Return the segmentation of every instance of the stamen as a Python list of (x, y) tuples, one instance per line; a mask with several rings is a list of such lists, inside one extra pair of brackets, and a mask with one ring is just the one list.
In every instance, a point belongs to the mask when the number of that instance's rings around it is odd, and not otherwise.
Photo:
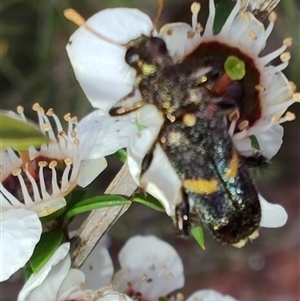
[(49, 124), (43, 124), (43, 127), (42, 127), (45, 132), (46, 132), (50, 131), (51, 127)]
[(237, 121), (240, 117), (240, 113), (238, 109), (236, 110), (230, 114), (228, 118), (230, 122), (231, 121)]
[(57, 165), (57, 161), (53, 160), (49, 163), (49, 168), (52, 169), (54, 169)]
[(250, 31), (248, 34), (249, 38), (254, 41), (255, 40), (257, 40), (257, 36), (254, 31)]
[(267, 89), (261, 84), (259, 84), (255, 86), (255, 90), (259, 92), (263, 92)]
[(191, 5), (192, 19), (192, 27), (195, 32), (197, 28), (197, 23), (198, 15), (200, 11), (201, 7), (200, 3), (195, 2)]
[(12, 174), (13, 176), (17, 176), (20, 175), (22, 170), (20, 169), (22, 168), (14, 168), (16, 169), (12, 170)]
[(243, 120), (238, 126), (238, 127), (240, 131), (247, 130), (249, 129), (249, 121), (247, 120)]
[(183, 294), (181, 293), (177, 293), (176, 298), (177, 301), (183, 301), (185, 299)]
[(38, 114), (40, 115), (44, 115), (44, 109), (41, 107), (39, 107), (37, 111)]
[(71, 138), (75, 138), (77, 136), (77, 132), (73, 130), (71, 133)]
[(280, 57), (280, 58), (282, 62), (286, 62), (290, 60), (291, 56), (290, 52), (285, 52), (281, 54)]
[(72, 114), (68, 113), (64, 115), (64, 120), (66, 121), (70, 121), (71, 119), (71, 115)]
[(71, 158), (66, 158), (64, 161), (64, 163), (68, 166), (72, 164), (73, 162)]
[(293, 96), (293, 100), (296, 102), (300, 103), (300, 93), (294, 93)]
[(35, 103), (32, 107), (32, 110), (37, 112), (40, 106), (39, 103)]
[(283, 40), (283, 44), (287, 46), (288, 47), (290, 47), (291, 46), (293, 42), (293, 38), (289, 37)]
[(286, 121), (291, 121), (295, 120), (296, 117), (294, 113), (290, 112), (286, 112), (285, 116), (284, 117), (280, 119), (279, 123), (282, 123)]
[(84, 288), (84, 283), (80, 282), (82, 283), (79, 283), (77, 287), (79, 291), (80, 290), (83, 290)]
[(54, 113), (54, 112), (53, 108), (52, 108), (48, 109), (48, 111), (46, 113), (47, 116), (51, 116), (52, 117)]
[(45, 161), (39, 161), (38, 164), (39, 167), (45, 167), (49, 164)]
[(24, 107), (22, 106), (18, 106), (17, 109), (17, 113), (21, 115), (24, 113)]
[(77, 124), (78, 122), (78, 117), (77, 116), (73, 116), (71, 119), (71, 123), (73, 124)]
[(287, 46), (283, 44), (281, 47), (274, 51), (268, 54), (261, 58), (260, 59), (260, 63), (264, 66), (265, 66), (274, 59), (283, 53), (287, 47)]
[(215, 5), (214, 0), (209, 0), (209, 15), (206, 23), (205, 30), (203, 34), (203, 37), (208, 36), (206, 37), (211, 37), (213, 34), (213, 27), (215, 15)]
[(224, 36), (224, 37), (228, 36), (229, 31), (235, 18), (239, 11), (241, 6), (241, 1), (239, 0), (237, 0), (236, 3), (227, 19), (220, 33), (220, 35)]
[(78, 26), (81, 27), (81, 26), (96, 36), (104, 41), (117, 46), (122, 47), (126, 47), (126, 45), (119, 43), (116, 42), (100, 34), (87, 25), (85, 19), (77, 12), (73, 9), (69, 8), (69, 9), (64, 10), (64, 16), (68, 19), (74, 23)]
[(296, 92), (297, 88), (295, 84), (293, 83), (295, 82), (289, 81), (287, 85), (289, 90), (292, 92), (290, 93), (292, 93)]
[(268, 20), (270, 21), (268, 22), (273, 22), (273, 23), (277, 20), (277, 16), (276, 12), (272, 11), (269, 15)]

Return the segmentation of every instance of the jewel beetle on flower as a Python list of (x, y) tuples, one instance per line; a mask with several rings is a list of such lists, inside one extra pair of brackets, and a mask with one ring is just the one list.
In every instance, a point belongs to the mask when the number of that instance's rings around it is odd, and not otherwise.
[[(142, 28), (140, 35), (137, 35), (136, 33), (135, 37), (132, 37), (128, 39), (125, 43), (122, 40), (119, 42), (120, 41), (112, 37), (117, 33), (113, 32), (112, 31), (112, 35), (105, 35), (105, 32), (108, 32), (106, 27), (102, 32), (101, 26), (98, 31), (97, 29), (97, 33), (96, 35), (98, 35), (98, 32), (101, 32), (101, 36), (103, 34), (107, 45), (109, 45), (109, 44), (116, 49), (118, 48), (118, 50), (117, 49), (116, 53), (118, 52), (118, 55), (114, 58), (118, 59), (120, 55), (121, 58), (121, 51), (123, 51), (124, 55), (123, 56), (123, 61), (125, 57), (128, 60), (127, 63), (129, 62), (129, 59), (132, 59), (131, 63), (133, 64), (136, 63), (136, 67), (140, 68), (141, 73), (142, 77), (138, 75), (134, 74), (134, 76), (131, 75), (131, 73), (130, 73), (130, 77), (133, 77), (133, 80), (131, 80), (131, 89), (130, 87), (126, 87), (129, 89), (128, 93), (124, 93), (124, 91), (122, 91), (123, 95), (119, 98), (123, 98), (121, 102), (116, 105), (111, 112), (115, 114), (126, 114), (132, 111), (138, 112), (143, 109), (142, 105), (145, 103), (151, 103), (151, 100), (149, 100), (149, 97), (154, 97), (154, 98), (158, 95), (159, 96), (163, 94), (163, 92), (157, 92), (156, 96), (155, 95), (153, 92), (152, 95), (149, 91), (150, 89), (147, 90), (147, 87), (149, 83), (149, 80), (151, 76), (151, 74), (155, 73), (156, 70), (155, 70), (158, 66), (160, 69), (160, 71), (164, 70), (164, 73), (168, 68), (172, 69), (172, 74), (175, 69), (180, 69), (180, 71), (177, 71), (174, 73), (178, 72), (177, 74), (184, 72), (186, 72), (187, 77), (186, 77), (188, 80), (188, 84), (184, 83), (181, 83), (180, 80), (184, 77), (182, 76), (181, 75), (181, 79), (177, 78), (178, 79), (180, 84), (179, 87), (185, 87), (182, 89), (177, 89), (180, 93), (178, 94), (177, 99), (181, 99), (181, 100), (185, 99), (186, 101), (185, 106), (196, 104), (197, 107), (199, 99), (199, 94), (197, 97), (197, 93), (196, 91), (196, 96), (194, 95), (192, 96), (193, 100), (192, 101), (187, 97), (188, 98), (184, 98), (187, 96), (179, 96), (185, 93), (187, 93), (189, 94), (195, 86), (193, 85), (197, 84), (197, 80), (195, 80), (195, 77), (192, 81), (191, 79), (191, 75), (192, 77), (193, 70), (191, 71), (192, 68), (188, 67), (193, 65), (189, 64), (186, 64), (184, 63), (185, 59), (179, 56), (180, 45), (178, 45), (175, 49), (175, 53), (174, 50), (172, 54), (172, 51), (171, 46), (173, 45), (174, 47), (174, 44), (168, 42), (168, 38), (164, 38), (164, 35), (162, 30), (161, 29), (160, 35), (166, 43), (168, 45), (166, 45), (168, 49), (169, 59), (164, 53), (164, 49), (163, 52), (160, 52), (160, 49), (162, 49), (160, 44), (164, 44), (160, 42), (162, 41), (157, 39), (157, 37), (154, 37), (155, 33), (155, 32), (153, 29), (153, 27), (149, 26), (148, 30), (148, 34), (146, 33), (145, 32), (145, 28), (143, 25)], [(161, 195), (162, 197), (163, 198), (158, 197), (159, 199), (163, 199), (165, 192), (165, 190), (168, 190), (168, 184), (164, 185), (163, 189), (160, 189), (159, 185), (151, 185), (156, 182), (152, 180), (152, 184), (147, 177), (147, 175), (151, 169), (153, 164), (155, 165), (155, 162), (153, 163), (151, 159), (151, 155), (147, 155), (145, 160), (144, 161), (141, 159), (139, 163), (135, 164), (140, 166), (142, 165), (143, 174), (142, 177), (139, 176), (135, 169), (139, 169), (135, 167), (133, 167), (131, 168), (132, 172), (134, 175), (135, 179), (138, 179), (138, 183), (140, 179), (141, 179), (143, 183), (142, 184), (148, 192), (152, 193), (153, 192), (155, 192), (155, 188), (156, 190), (156, 194), (154, 193), (154, 195), (157, 196)], [(162, 122), (166, 121), (171, 123), (171, 126), (176, 120), (181, 121), (182, 114), (184, 113), (178, 105), (178, 100), (176, 103), (176, 98), (172, 98), (171, 96), (171, 98), (173, 102), (169, 108), (167, 112), (166, 109), (167, 106), (168, 108), (168, 102), (165, 102), (164, 107), (166, 108), (164, 108), (161, 106), (157, 108), (160, 110), (160, 113), (158, 113), (158, 117), (160, 115), (161, 120), (162, 118)], [(224, 98), (223, 100), (220, 100), (219, 98), (220, 95), (216, 95), (219, 97), (214, 97), (213, 105), (217, 108), (215, 109), (211, 108), (212, 107), (207, 107), (207, 111), (214, 116), (216, 116), (213, 114), (216, 110), (217, 114), (216, 112), (217, 116), (219, 113), (222, 117), (222, 111), (227, 108), (228, 109), (230, 110), (231, 109), (236, 105), (236, 101), (230, 101), (230, 97), (228, 99), (228, 94), (230, 96), (236, 96), (234, 92), (233, 95), (232, 94), (232, 92), (229, 93), (229, 91), (224, 91), (227, 92), (228, 92), (227, 95), (222, 92), (221, 94)], [(145, 41), (147, 40), (149, 42), (151, 39), (156, 40), (157, 46), (156, 52), (152, 53), (147, 57), (145, 57), (148, 53), (142, 52), (138, 54), (141, 55), (143, 60), (145, 60), (146, 64), (141, 64), (139, 63), (142, 62), (138, 60), (141, 59), (137, 56), (136, 55), (132, 49), (133, 48), (137, 46), (137, 44), (133, 45), (132, 44)], [(87, 87), (86, 83), (88, 80), (88, 78), (85, 78), (84, 81), (80, 81), (80, 77), (82, 76), (81, 71), (83, 70), (84, 72), (83, 65), (83, 60), (82, 63), (80, 66), (75, 63), (75, 65), (73, 64), (74, 69), (81, 84), (84, 90), (87, 91), (89, 90), (90, 96), (91, 97), (88, 96), (94, 104), (95, 102), (95, 90), (91, 89), (89, 88), (91, 87)], [(191, 30), (195, 28), (194, 32), (191, 32), (195, 34), (194, 35), (190, 33), (191, 34), (187, 35), (187, 40), (190, 39), (192, 47), (193, 48), (197, 47), (196, 43), (197, 44), (201, 43), (201, 37), (199, 31), (197, 31), (198, 26), (192, 27)], [(170, 80), (172, 76), (168, 77), (166, 72), (163, 76), (162, 75), (160, 72), (160, 76), (166, 78), (165, 79), (165, 81), (163, 85), (161, 86), (167, 87), (167, 91), (168, 89), (172, 96), (173, 95), (176, 94), (172, 90), (174, 86), (174, 78), (171, 80)], [(179, 181), (179, 185), (180, 187), (178, 188), (178, 180), (177, 183), (177, 188), (173, 189), (173, 183), (171, 183), (172, 185), (172, 189), (175, 190), (177, 189), (178, 190), (175, 192), (173, 192), (174, 197), (173, 200), (174, 203), (177, 204), (181, 202), (180, 193), (176, 193), (181, 191), (182, 183), (181, 178)], [(136, 162), (134, 162), (136, 158), (134, 157), (138, 154), (134, 154), (134, 150), (132, 147), (135, 143), (136, 145), (139, 143), (131, 142), (128, 149), (129, 153), (129, 166), (131, 163), (132, 167)], [(75, 35), (71, 38), (70, 43), (69, 47), (68, 45), (69, 51), (68, 49), (71, 60), (72, 62), (72, 58), (74, 55), (75, 54), (74, 49), (78, 49), (74, 46), (75, 36)], [(204, 90), (206, 89), (211, 92), (215, 93), (211, 86), (214, 86), (214, 84), (217, 81), (211, 80), (207, 82), (204, 81), (202, 87)], [(229, 21), (228, 20), (227, 25), (225, 23), (225, 30), (227, 26), (227, 30), (228, 30), (228, 23), (232, 22), (232, 21), (235, 17), (240, 6), (240, 2), (238, 0), (237, 5), (237, 6), (234, 10), (229, 18), (228, 17)], [(200, 84), (201, 80), (206, 76), (202, 77), (202, 75), (207, 75), (206, 74), (206, 73), (202, 67), (205, 65), (204, 60), (199, 59), (199, 72), (201, 73), (201, 76), (199, 76), (200, 81), (198, 81), (198, 84)], [(147, 149), (142, 156), (143, 159), (145, 156), (143, 155), (147, 154), (149, 150), (152, 146), (153, 145), (153, 141), (157, 138), (159, 133), (159, 128), (154, 138), (147, 146)], [(129, 71), (129, 65), (128, 63), (126, 67), (125, 63), (123, 67), (121, 68), (123, 72), (124, 78), (126, 78), (126, 82), (128, 83), (129, 82), (128, 79), (129, 77), (127, 73), (126, 73), (128, 68)], [(92, 28), (94, 31), (93, 22), (95, 25), (96, 21), (90, 22), (88, 20), (88, 26), (86, 23), (82, 23), (83, 27), (82, 25), (81, 33), (83, 29), (84, 30), (85, 27), (89, 27), (88, 31), (89, 30)], [(182, 31), (177, 31), (173, 28), (175, 27), (170, 26), (172, 30), (168, 30), (167, 33), (168, 34), (173, 31), (172, 37), (176, 37), (176, 33), (182, 33)], [(116, 100), (114, 98), (113, 103), (112, 101), (108, 107), (107, 103), (105, 106), (104, 104), (104, 109), (112, 106), (116, 103)], [(243, 88), (243, 86), (237, 85), (233, 91), (239, 91), (240, 88)], [(157, 151), (155, 150), (153, 158), (154, 162), (156, 159), (157, 155)], [(184, 52), (184, 55), (182, 56), (188, 56), (186, 55), (192, 52), (190, 49), (186, 52)], [(224, 74), (224, 67), (222, 63), (220, 68), (220, 65), (219, 68)], [(139, 136), (143, 136), (143, 134), (147, 131), (142, 130), (139, 134)], [(168, 82), (168, 80), (172, 81), (173, 81), (173, 86), (172, 86), (165, 82)], [(157, 84), (159, 87), (159, 81), (157, 75), (157, 74), (153, 77), (156, 77)], [(233, 81), (229, 84), (225, 85), (227, 88), (232, 85), (235, 81)], [(229, 131), (232, 136), (233, 132), (235, 135), (235, 132), (231, 130), (232, 126), (231, 124), (230, 126), (230, 131)], [(209, 29), (211, 25), (208, 24), (206, 27), (206, 32), (210, 30)], [(142, 140), (140, 138), (140, 143), (139, 148), (141, 144), (147, 144)], [(193, 14), (197, 14), (197, 9), (195, 9), (195, 5), (193, 10), (194, 10)], [(143, 75), (147, 75), (148, 79), (146, 80), (143, 79)], [(220, 83), (219, 81), (215, 86), (219, 88), (220, 88)], [(98, 89), (104, 89), (108, 88), (104, 85), (105, 86), (102, 86)], [(135, 95), (135, 98), (127, 97), (126, 98), (127, 95), (132, 96), (130, 95)], [(104, 98), (103, 94), (98, 96), (99, 100), (101, 97), (102, 99)], [(172, 214), (172, 209), (171, 209), (166, 213), (171, 214)], [(120, 50), (122, 48), (120, 47), (121, 43), (120, 44), (121, 41), (123, 45), (123, 50)], [(197, 69), (198, 68), (194, 69), (197, 79)], [(157, 172), (157, 178), (161, 178), (160, 177), (159, 173), (161, 172), (160, 170), (158, 174)], [(187, 120), (186, 122), (188, 125), (191, 121), (193, 123), (193, 121), (192, 121)], [(105, 14), (103, 13), (107, 11), (102, 11), (102, 12), (98, 13), (103, 15)], [(113, 91), (114, 96), (119, 91)], [(216, 63), (219, 61), (215, 59), (212, 61)], [(196, 119), (197, 122), (197, 118), (195, 118), (191, 117), (190, 120)], [(216, 75), (221, 77), (219, 78), (223, 78), (222, 77), (222, 74)], [(236, 118), (237, 114), (236, 113), (232, 115)], [(163, 151), (160, 155), (163, 156), (165, 155)], [(183, 208), (188, 209), (188, 206), (183, 206)], [(140, 92), (143, 96), (144, 97), (140, 97), (139, 94)], [(262, 146), (262, 152), (264, 155), (264, 150)], [(189, 47), (185, 47), (184, 50), (185, 51)], [(156, 64), (149, 64), (149, 62), (152, 63), (154, 62)], [(262, 220), (261, 224), (263, 224), (264, 217)], [(212, 17), (210, 15), (210, 23), (211, 21)], [(224, 80), (222, 79), (221, 82), (222, 83), (224, 83)], [(146, 35), (146, 37), (143, 37), (142, 34)], [(214, 2), (210, 1), (210, 4), (212, 4)], [(116, 22), (116, 20), (112, 20), (112, 22)], [(182, 43), (185, 46), (184, 40)], [(205, 70), (209, 73), (210, 70)], [(191, 38), (189, 37), (195, 37), (195, 39)], [(115, 43), (110, 43), (110, 41), (112, 41)], [(118, 69), (120, 66), (120, 64), (118, 64)], [(144, 91), (142, 87), (142, 86), (144, 85)], [(163, 201), (164, 205), (167, 203)], [(118, 47), (116, 44), (119, 44), (119, 48)], [(195, 20), (194, 16), (193, 16), (193, 20)], [(104, 38), (102, 42), (103, 44), (104, 42)], [(124, 44), (128, 45), (124, 47)], [(133, 101), (132, 103), (132, 100), (136, 100), (138, 101)], [(287, 105), (286, 108), (289, 105), (285, 104), (283, 105)], [(97, 107), (103, 107), (101, 105)], [(165, 166), (168, 163), (164, 163)], [(247, 158), (249, 155), (250, 154), (247, 154)], [(102, 57), (100, 56), (100, 61)], [(98, 83), (97, 85), (99, 86), (100, 84)], [(92, 93), (94, 95), (91, 95), (91, 91)], [(193, 112), (193, 108), (192, 111), (193, 114), (195, 111)], [(166, 210), (168, 209), (166, 205)], [(95, 39), (95, 34), (94, 33), (94, 37)], [(130, 48), (131, 47), (131, 50), (127, 48)], [(126, 72), (123, 71), (126, 69)], [(176, 79), (176, 75), (174, 76)], [(227, 99), (225, 99), (225, 97), (226, 96)], [(204, 108), (206, 108), (205, 106), (204, 104)], [(141, 106), (142, 108), (140, 109), (139, 109)], [(119, 75), (118, 73), (117, 78)], [(200, 91), (202, 90), (197, 89)], [(212, 98), (211, 96), (210, 101)], [(148, 50), (150, 49), (148, 48), (147, 48)], [(183, 63), (180, 62), (184, 61), (183, 62)], [(88, 83), (91, 84), (91, 82)], [(150, 83), (153, 84), (153, 83), (154, 82)], [(205, 111), (204, 109), (203, 113)], [(161, 127), (164, 128), (164, 127), (165, 126)], [(171, 207), (171, 205), (168, 206)], [(118, 42), (114, 42), (117, 41), (118, 41)], [(88, 59), (90, 58), (85, 58)], [(184, 68), (182, 67), (185, 66)], [(185, 69), (187, 70), (182, 70)], [(131, 94), (129, 93), (132, 92)], [(94, 100), (91, 99), (93, 98)], [(232, 119), (233, 121), (233, 116)], [(240, 163), (243, 164), (245, 163)], [(149, 167), (148, 169), (146, 168)], [(154, 175), (152, 178), (153, 179)], [(149, 37), (150, 35), (150, 39)], [(72, 45), (71, 43), (72, 41)], [(175, 62), (176, 60), (176, 64)], [(142, 69), (143, 67), (143, 71)]]

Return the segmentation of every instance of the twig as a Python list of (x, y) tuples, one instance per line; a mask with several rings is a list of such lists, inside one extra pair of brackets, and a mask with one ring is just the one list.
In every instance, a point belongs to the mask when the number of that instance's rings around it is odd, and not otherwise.
[[(110, 228), (118, 219), (122, 214), (126, 212), (130, 205), (130, 204), (122, 206), (118, 206), (94, 210), (90, 213), (88, 217), (77, 232), (71, 243), (71, 255), (73, 268), (81, 266), (99, 240)], [(105, 192), (105, 194), (120, 194), (130, 196), (137, 187), (129, 173), (127, 164), (125, 164), (116, 176)]]

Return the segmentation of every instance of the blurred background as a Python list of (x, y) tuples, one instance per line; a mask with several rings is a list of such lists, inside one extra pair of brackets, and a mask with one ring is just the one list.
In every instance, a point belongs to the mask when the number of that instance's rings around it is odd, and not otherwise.
[[(257, 176), (257, 186), (265, 198), (272, 202), (282, 204), (290, 215), (287, 225), (280, 229), (260, 229), (260, 237), (240, 250), (218, 244), (206, 233), (206, 251), (201, 250), (193, 239), (183, 240), (176, 237), (176, 232), (169, 217), (138, 204), (133, 204), (110, 231), (111, 251), (118, 270), (117, 254), (128, 237), (138, 234), (154, 234), (172, 244), (178, 251), (184, 262), (186, 277), (186, 285), (181, 291), (187, 297), (198, 289), (211, 288), (230, 295), (241, 301), (299, 301), (300, 267), (299, 263), (300, 245), (299, 241), (300, 233), (300, 163), (299, 159), (300, 149), (300, 106), (294, 105), (289, 109), (299, 117), (295, 121), (284, 124), (285, 133), (283, 146), (272, 162), (270, 167), (259, 172)], [(0, 0), (1, 23), (0, 32), (0, 55), (1, 109), (13, 110), (19, 105), (24, 106), (27, 117), (36, 121), (36, 116), (31, 110), (32, 105), (37, 102), (46, 109), (53, 108), (57, 115), (61, 117), (68, 112), (81, 118), (93, 110), (75, 79), (65, 48), (70, 36), (77, 27), (64, 18), (63, 9), (73, 7), (86, 18), (100, 10), (109, 7), (135, 7), (147, 13), (153, 21), (156, 10), (156, 1), (102, 0), (71, 1), (63, 0)], [(291, 36), (295, 41), (290, 49), (292, 56), (291, 62), (284, 74), (300, 88), (299, 54), (300, 50), (300, 28), (299, 23), (300, 5), (298, 0), (282, 0), (275, 10), (279, 16), (265, 52), (274, 50), (280, 46), (284, 38)], [(166, 0), (160, 23), (184, 21), (190, 23), (191, 19), (190, 7), (192, 0)], [(122, 165), (112, 156), (108, 169), (97, 178), (91, 188), (90, 195), (102, 193)], [(18, 291), (22, 288), (22, 275), (17, 275), (8, 281), (0, 285), (0, 298), (4, 301), (16, 300)], [(200, 22), (204, 25), (207, 15), (207, 0), (201, 0)], [(82, 223), (83, 216), (74, 221), (72, 230)]]

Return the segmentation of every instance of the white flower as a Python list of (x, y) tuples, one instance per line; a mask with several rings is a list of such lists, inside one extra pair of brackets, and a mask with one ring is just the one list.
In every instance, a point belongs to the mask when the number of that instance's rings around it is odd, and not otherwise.
[[(288, 65), (289, 53), (285, 52), (286, 48), (291, 45), (291, 38), (284, 39), (282, 47), (263, 57), (259, 57), (273, 28), (276, 17), (276, 13), (271, 13), (269, 18), (270, 24), (266, 29), (250, 12), (239, 12), (242, 4), (238, 0), (219, 34), (213, 34), (213, 27), (215, 16), (215, 7), (214, 0), (209, 0), (209, 14), (204, 32), (197, 19), (200, 8), (199, 3), (193, 3), (191, 7), (192, 13), (192, 25), (181, 23), (165, 24), (157, 35), (165, 41), (169, 52), (176, 64), (191, 58), (214, 56), (225, 61), (229, 54), (237, 56), (246, 64), (246, 75), (240, 83), (246, 96), (241, 97), (242, 104), (238, 103), (239, 109), (229, 116), (228, 124), (229, 132), (238, 151), (244, 156), (250, 156), (257, 153), (256, 143), (259, 147), (259, 151), (269, 159), (276, 154), (282, 143), (283, 129), (280, 124), (285, 121), (293, 119), (293, 114), (289, 113), (282, 117), (289, 106), (300, 99), (299, 94), (295, 92), (295, 86), (285, 78), (281, 71)], [(98, 37), (83, 26), (76, 31), (71, 38), (67, 50), (77, 78), (92, 105), (105, 111), (112, 107), (119, 100), (126, 96), (132, 91), (135, 84), (134, 70), (129, 68), (125, 61), (125, 51), (121, 45), (142, 34), (151, 35), (152, 24), (144, 14), (135, 10), (121, 9), (106, 10), (95, 15), (87, 21), (89, 27), (96, 32), (120, 45), (119, 47)], [(174, 215), (175, 207), (181, 200), (181, 180), (176, 173), (159, 145), (155, 148), (153, 161), (140, 183), (141, 164), (143, 160), (156, 138), (162, 123), (160, 114), (151, 114), (151, 119), (147, 114), (139, 113), (143, 108), (121, 118), (129, 119), (129, 124), (134, 124), (138, 119), (138, 124), (142, 125), (142, 130), (133, 129), (131, 140), (129, 131), (119, 137), (124, 138), (122, 146), (128, 145), (128, 160), (130, 171), (137, 184), (161, 201), (168, 215)], [(268, 227), (279, 227), (286, 223), (287, 216), (282, 206), (263, 203), (263, 199), (259, 196), (262, 210), (261, 226)], [(118, 15), (124, 12), (124, 18), (130, 20), (134, 29), (123, 36), (119, 34), (120, 21)], [(106, 88), (108, 81), (113, 82), (116, 75), (118, 91), (109, 92)], [(275, 67), (267, 64), (279, 55), (283, 62)], [(93, 71), (90, 60), (101, 70)], [(118, 24), (117, 31), (110, 27), (111, 22)], [(111, 59), (117, 64), (119, 69), (114, 73), (115, 65), (110, 63)], [(109, 55), (108, 61), (100, 59)], [(85, 52), (88, 46), (92, 54)]]
[[(86, 283), (94, 289), (101, 283), (108, 287), (99, 290), (104, 291), (111, 287), (120, 293), (125, 294), (135, 300), (156, 300), (162, 296), (166, 296), (175, 290), (181, 288), (184, 284), (183, 266), (180, 258), (175, 249), (168, 244), (153, 236), (135, 236), (128, 240), (118, 255), (121, 268), (114, 276), (111, 262), (107, 250), (98, 245), (84, 264), (82, 268), (86, 275)], [(101, 262), (101, 267), (96, 267)]]
[[(46, 113), (37, 103), (34, 107), (38, 114), (40, 129), (50, 138), (51, 142), (41, 146), (39, 150), (31, 146), (26, 153), (22, 151), (19, 155), (9, 148), (1, 154), (1, 171), (0, 176), (1, 180), (0, 189), (1, 193), (0, 212), (1, 223), (0, 232), (2, 239), (0, 257), (2, 261), (0, 272), (0, 281), (6, 280), (27, 262), (33, 252), (34, 248), (40, 237), (42, 229), (39, 217), (46, 216), (64, 207), (66, 203), (65, 197), (77, 184), (85, 188), (107, 165), (103, 156), (107, 155), (106, 150), (102, 148), (102, 156), (93, 155), (92, 149), (85, 145), (86, 149), (81, 148), (80, 138), (90, 134), (82, 132), (80, 137), (73, 129), (78, 120), (66, 114), (65, 119), (68, 123), (68, 131), (64, 132), (61, 123), (51, 109)], [(19, 118), (26, 120), (22, 107), (18, 107)], [(48, 116), (52, 118), (57, 130), (53, 129)]]
[[(122, 269), (113, 276), (113, 270), (112, 261), (107, 250), (99, 243), (85, 262), (80, 270), (71, 268), (71, 261), (68, 253), (69, 249), (69, 242), (60, 246), (52, 257), (36, 275), (32, 275), (26, 283), (19, 295), (18, 301), (35, 301), (39, 300), (52, 301), (75, 300), (117, 300), (123, 299), (130, 301), (133, 299), (153, 301), (162, 296), (166, 296), (173, 291), (182, 287), (184, 283), (183, 266), (180, 258), (173, 247), (153, 236), (135, 236), (127, 241), (125, 245), (119, 253), (119, 261)], [(86, 286), (93, 289), (83, 289)]]
[(203, 289), (205, 290), (200, 290), (195, 292), (185, 300), (188, 301), (238, 301), (232, 297), (228, 295), (223, 295), (219, 293), (216, 291), (208, 289)]
[(97, 300), (100, 296), (95, 291), (83, 289), (85, 280), (85, 276), (79, 269), (71, 269), (71, 261), (69, 253), (70, 243), (65, 243), (58, 248), (54, 254), (41, 270), (36, 274), (31, 275), (19, 294), (18, 301), (36, 301), (40, 300), (47, 301), (80, 300)]
[[(242, 98), (243, 102), (239, 110), (230, 116), (230, 133), (237, 149), (245, 156), (250, 156), (258, 151), (252, 145), (251, 140), (254, 135), (258, 142), (259, 148), (263, 155), (270, 159), (276, 154), (282, 143), (283, 130), (280, 124), (285, 121), (294, 119), (294, 115), (288, 112), (283, 118), (282, 116), (290, 105), (300, 101), (299, 93), (295, 93), (295, 85), (287, 80), (281, 71), (287, 67), (290, 56), (289, 52), (284, 52), (292, 42), (291, 38), (284, 39), (282, 47), (264, 56), (259, 56), (266, 44), (268, 38), (272, 31), (276, 17), (275, 11), (269, 15), (269, 26), (265, 29), (262, 23), (257, 20), (249, 11), (240, 13), (241, 1), (237, 0), (236, 4), (219, 34), (214, 34), (213, 27), (215, 16), (215, 5), (213, 0), (209, 0), (209, 14), (203, 34), (201, 25), (197, 23), (197, 16), (200, 10), (200, 5), (194, 3), (191, 8), (193, 14), (192, 21), (192, 26), (182, 23), (167, 24), (160, 29), (159, 36), (165, 40), (170, 53), (179, 63), (190, 56), (203, 58), (207, 56), (221, 58), (224, 51), (224, 63), (229, 53), (237, 56), (246, 63), (246, 76), (244, 80), (247, 85), (246, 92), (252, 96)], [(283, 62), (275, 67), (268, 64), (278, 56)], [(247, 105), (247, 112), (242, 108)]]

